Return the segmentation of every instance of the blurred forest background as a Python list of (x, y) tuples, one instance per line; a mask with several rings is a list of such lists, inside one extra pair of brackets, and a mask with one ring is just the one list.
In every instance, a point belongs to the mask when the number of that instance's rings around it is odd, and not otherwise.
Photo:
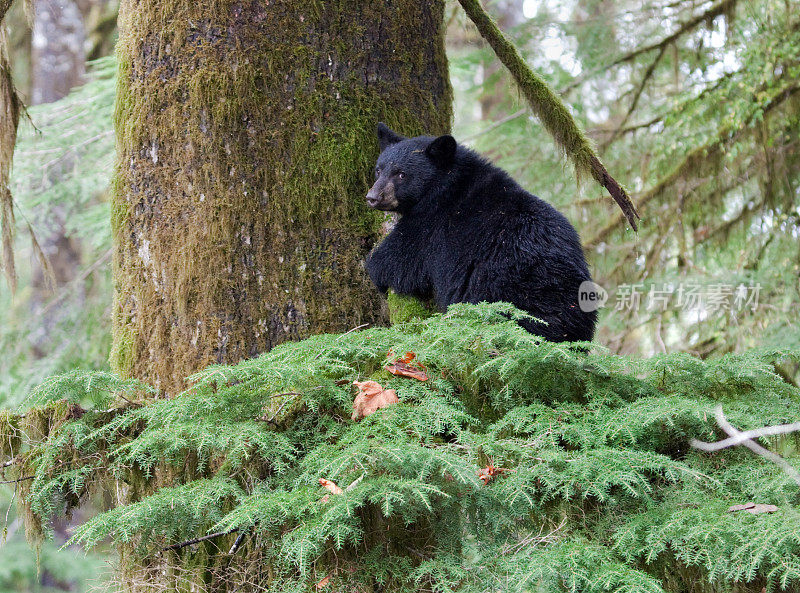
[[(563, 211), (581, 234), (595, 281), (610, 292), (595, 341), (613, 352), (646, 356), (661, 352), (687, 352), (706, 358), (759, 346), (800, 348), (797, 324), (800, 290), (800, 6), (792, 0), (496, 0), (483, 3), (531, 64), (563, 98), (595, 143), (608, 170), (629, 189), (643, 218), (639, 234), (631, 232), (615, 204), (590, 180), (580, 185), (547, 134), (531, 115), (510, 78), (455, 2), (448, 4), (447, 41), (455, 103), (454, 135), (503, 166), (528, 189)], [(16, 2), (5, 19), (14, 80), (29, 109), (20, 126), (11, 181), (16, 210), (18, 289), (13, 295), (4, 283), (0, 292), (0, 407), (15, 407), (43, 378), (75, 368), (107, 370), (112, 296), (110, 215), (107, 194), (114, 163), (113, 115), (116, 66), (113, 55), (118, 5), (112, 0), (36, 0), (30, 29), (22, 2)], [(0, 544), (0, 591), (80, 590), (102, 567), (102, 554), (85, 557), (80, 550), (55, 551), (65, 540), (66, 526), (56, 526), (56, 542), (43, 546), (40, 569), (25, 543), (21, 522), (10, 508), (8, 537)], [(54, 279), (42, 270), (31, 246), (31, 233), (51, 260)], [(14, 489), (0, 486), (0, 509), (8, 508)], [(796, 381), (796, 366), (779, 369), (791, 381)]]

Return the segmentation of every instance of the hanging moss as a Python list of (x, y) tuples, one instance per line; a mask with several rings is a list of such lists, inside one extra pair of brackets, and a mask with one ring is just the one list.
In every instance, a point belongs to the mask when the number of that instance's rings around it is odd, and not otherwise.
[(170, 394), (183, 387), (183, 377), (211, 363), (234, 362), (311, 333), (346, 330), (364, 323), (385, 323), (380, 299), (363, 270), (363, 259), (378, 238), (380, 219), (364, 202), (377, 149), (375, 126), (379, 119), (408, 134), (445, 132), (451, 121), (451, 101), (442, 36), (443, 3), (402, 2), (388, 11), (382, 2), (343, 7), (340, 3), (248, 2), (192, 2), (188, 1), (123, 3), (120, 16), (119, 81), (116, 121), (119, 157), (111, 211), (116, 245), (113, 367), (119, 372), (147, 380)]
[(12, 458), (20, 452), (21, 434), (19, 426), (19, 417), (12, 414), (10, 410), (2, 410), (0, 413), (0, 458)]

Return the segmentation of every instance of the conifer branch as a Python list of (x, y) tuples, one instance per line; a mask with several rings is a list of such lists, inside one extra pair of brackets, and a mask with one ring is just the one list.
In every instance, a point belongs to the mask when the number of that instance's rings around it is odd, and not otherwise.
[(636, 89), (632, 100), (622, 120), (619, 125), (609, 138), (601, 145), (601, 150), (613, 143), (622, 133), (630, 118), (637, 106), (640, 98), (648, 81), (649, 81), (666, 50), (666, 46), (662, 46), (657, 55), (649, 65)]
[(541, 77), (529, 68), (515, 47), (504, 35), (493, 20), (481, 6), (479, 0), (459, 0), (466, 13), (477, 27), (482, 36), (490, 45), (497, 56), (513, 76), (533, 111), (556, 142), (559, 148), (573, 161), (577, 174), (587, 173), (601, 185), (606, 188), (622, 210), (626, 219), (634, 230), (638, 229), (636, 221), (640, 217), (626, 191), (608, 172), (596, 154), (585, 134), (561, 100)]
[(728, 13), (734, 8), (738, 0), (722, 0), (712, 6), (706, 11), (686, 21), (670, 34), (663, 38), (651, 44), (639, 47), (632, 51), (618, 58), (608, 65), (603, 68), (603, 70), (613, 67), (632, 60), (645, 53), (656, 50), (663, 50), (669, 45), (685, 34), (693, 30), (700, 25), (705, 22), (709, 23), (718, 16)]
[[(800, 82), (792, 81), (772, 97), (763, 107), (760, 111), (755, 111), (747, 117), (737, 126), (724, 126), (713, 140), (694, 149), (669, 173), (658, 181), (654, 186), (639, 197), (638, 202), (643, 206), (663, 195), (666, 190), (672, 187), (680, 180), (692, 178), (701, 165), (712, 163), (726, 155), (723, 150), (727, 145), (736, 140), (747, 130), (756, 114), (763, 116), (779, 106), (800, 91)], [(587, 248), (595, 247), (607, 239), (610, 234), (624, 222), (624, 218), (619, 214), (592, 238), (584, 243)]]
[(664, 114), (655, 116), (649, 120), (643, 122), (622, 127), (608, 128), (598, 128), (590, 130), (590, 134), (625, 134), (638, 131), (639, 130), (650, 127), (662, 121), (667, 115)]
[(657, 50), (663, 53), (669, 45), (685, 34), (693, 30), (704, 22), (710, 22), (719, 15), (729, 13), (735, 6), (738, 0), (721, 0), (706, 11), (684, 22), (672, 33), (657, 41), (647, 45), (641, 46), (617, 58), (608, 64), (590, 71), (575, 80), (563, 90), (565, 94), (599, 73), (624, 63), (629, 62), (646, 53)]
[(26, 481), (32, 480), (37, 476), (33, 475), (28, 475), (30, 476), (25, 476), (18, 478), (10, 480), (2, 481), (0, 481), (0, 484), (17, 484)]

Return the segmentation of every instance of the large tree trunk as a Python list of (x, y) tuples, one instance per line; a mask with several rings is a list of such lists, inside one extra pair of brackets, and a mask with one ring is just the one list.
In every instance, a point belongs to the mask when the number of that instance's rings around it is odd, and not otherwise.
[[(189, 0), (125, 0), (120, 10), (119, 89), (116, 123), (119, 160), (111, 210), (115, 245), (115, 294), (112, 364), (121, 373), (148, 381), (170, 395), (184, 387), (184, 377), (211, 363), (230, 363), (253, 356), (287, 340), (386, 320), (385, 306), (363, 270), (363, 259), (379, 235), (382, 218), (367, 208), (364, 200), (377, 152), (376, 125), (380, 119), (406, 134), (445, 132), (451, 121), (451, 98), (443, 39), (443, 1), (379, 0), (345, 2)], [(123, 555), (123, 578), (129, 588), (243, 590), (271, 583), (273, 570), (257, 556), (249, 555), (246, 568), (211, 543), (188, 564), (178, 556), (141, 560)], [(172, 473), (154, 480), (168, 485)]]
[(253, 356), (287, 340), (385, 321), (385, 307), (363, 270), (363, 259), (378, 235), (380, 218), (366, 207), (364, 198), (377, 152), (375, 125), (381, 119), (405, 133), (447, 131), (452, 116), (443, 40), (443, 2), (414, 0), (341, 2), (196, 0), (128, 1), (122, 3), (120, 18), (120, 83), (116, 123), (119, 161), (112, 208), (115, 243), (115, 287), (113, 367), (121, 373), (148, 381), (170, 395), (184, 387), (184, 377), (211, 363), (229, 363)]

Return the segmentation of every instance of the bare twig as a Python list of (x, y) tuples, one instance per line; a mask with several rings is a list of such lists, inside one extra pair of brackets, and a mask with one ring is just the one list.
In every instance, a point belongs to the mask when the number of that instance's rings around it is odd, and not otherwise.
[(250, 529), (244, 530), (239, 534), (234, 543), (227, 554), (232, 555), (238, 550), (246, 536), (248, 535)]
[(299, 393), (293, 394), (286, 394), (292, 396), (287, 398), (280, 406), (272, 416), (267, 422), (270, 423), (274, 423), (281, 412), (288, 403), (295, 400), (303, 394)]
[(739, 445), (743, 445), (755, 453), (771, 461), (780, 467), (796, 482), (800, 485), (800, 472), (780, 456), (756, 443), (752, 439), (800, 431), (800, 422), (789, 424), (772, 426), (746, 431), (740, 431), (730, 424), (723, 413), (722, 406), (718, 406), (715, 411), (715, 416), (720, 427), (730, 438), (714, 443), (709, 443), (693, 439), (689, 442), (692, 446), (705, 451), (715, 451)]
[(622, 131), (627, 124), (632, 114), (636, 108), (639, 100), (648, 82), (652, 76), (656, 67), (665, 53), (667, 45), (661, 47), (658, 53), (648, 67), (634, 93), (633, 98), (623, 119), (613, 134), (602, 145), (601, 150), (605, 149), (617, 139), (621, 135)]
[(475, 133), (460, 139), (464, 142), (469, 142), (481, 136), (490, 132), (507, 123), (525, 115), (528, 113), (528, 109), (521, 109), (494, 122), (485, 128)]
[(226, 531), (213, 533), (208, 535), (193, 539), (174, 544), (166, 547), (161, 550), (162, 552), (170, 550), (176, 550), (218, 537), (224, 536), (239, 531), (239, 527)]
[(11, 480), (4, 481), (0, 481), (0, 484), (17, 484), (24, 481), (32, 480), (37, 476), (33, 475), (29, 475), (31, 476), (26, 476)]
[[(113, 253), (113, 248), (110, 248), (80, 274), (79, 276), (72, 280), (66, 285), (62, 287), (61, 291), (57, 294), (45, 304), (39, 313), (41, 315), (47, 312), (56, 305), (60, 301), (74, 290), (94, 272), (110, 259)], [(31, 235), (33, 238), (33, 229), (30, 229)]]

